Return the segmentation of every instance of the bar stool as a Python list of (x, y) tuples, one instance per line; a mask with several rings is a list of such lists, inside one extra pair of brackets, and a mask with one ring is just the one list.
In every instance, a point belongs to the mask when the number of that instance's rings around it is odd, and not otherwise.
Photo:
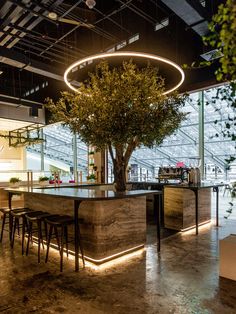
[[(0, 242), (2, 242), (4, 231), (8, 231), (9, 235), (9, 240), (11, 243), (12, 229), (12, 221), (10, 213), (12, 211), (18, 212), (23, 211), (26, 209), (24, 208), (17, 208), (13, 209), (7, 208), (0, 208), (0, 212), (2, 213), (2, 224), (1, 229)], [(8, 225), (8, 229), (5, 229), (6, 225)]]
[(43, 221), (44, 225), (45, 239), (47, 239), (47, 227), (46, 223), (45, 218), (57, 216), (49, 213), (47, 212), (39, 211), (37, 212), (30, 212), (25, 214), (25, 217), (28, 235), (27, 246), (26, 251), (26, 255), (28, 255), (29, 251), (29, 244), (32, 239), (33, 234), (35, 233), (37, 234), (38, 256), (38, 263), (40, 263), (40, 250), (41, 242), (44, 250), (43, 236), (42, 223)]
[(10, 224), (12, 229), (11, 234), (11, 245), (12, 249), (14, 247), (14, 243), (15, 237), (16, 227), (18, 230), (18, 236), (19, 234), (19, 229), (22, 228), (21, 244), (22, 246), (22, 255), (24, 255), (24, 247), (25, 229), (25, 214), (30, 212), (34, 212), (34, 211), (28, 208), (23, 209), (25, 210), (20, 211), (16, 211), (12, 210), (10, 213)]
[[(64, 246), (64, 242), (65, 240), (67, 256), (68, 258), (68, 242), (69, 244), (68, 235), (68, 226), (73, 225), (74, 221), (73, 217), (68, 216), (66, 215), (62, 216), (58, 215), (59, 216), (45, 218), (46, 223), (49, 225), (49, 231), (47, 241), (47, 249), (45, 261), (47, 264), (49, 254), (49, 250), (52, 237), (54, 235), (57, 241), (58, 248), (60, 253), (60, 270), (62, 273), (63, 269), (63, 258)], [(80, 234), (80, 230), (79, 228), (78, 238), (83, 262), (83, 266), (85, 264), (83, 251)], [(79, 223), (80, 223), (84, 220), (80, 219), (79, 219)], [(60, 239), (59, 236), (59, 232), (60, 234)], [(53, 233), (54, 230), (54, 234)]]

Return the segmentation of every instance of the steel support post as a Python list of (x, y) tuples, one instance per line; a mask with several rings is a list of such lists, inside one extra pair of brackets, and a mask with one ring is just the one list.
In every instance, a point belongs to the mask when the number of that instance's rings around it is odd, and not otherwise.
[(204, 173), (205, 169), (204, 164), (205, 163), (204, 158), (204, 91), (200, 91), (199, 94), (199, 157), (201, 161), (200, 171), (201, 175), (201, 179), (204, 179)]
[(75, 182), (78, 183), (78, 171), (77, 166), (78, 162), (77, 149), (77, 135), (78, 134), (74, 133), (72, 141), (73, 141), (73, 146), (72, 144), (73, 150), (73, 162), (74, 178)]
[[(44, 156), (44, 142), (42, 142), (40, 146), (41, 163), (41, 171), (44, 171), (45, 170), (45, 166), (44, 161), (45, 163)], [(40, 135), (43, 140), (43, 130), (41, 127), (40, 134)]]

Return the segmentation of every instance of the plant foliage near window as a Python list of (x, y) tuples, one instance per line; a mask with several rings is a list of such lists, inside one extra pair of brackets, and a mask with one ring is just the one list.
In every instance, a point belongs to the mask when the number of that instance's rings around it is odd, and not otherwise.
[(91, 174), (87, 176), (87, 180), (96, 180), (96, 178), (95, 174)]
[(184, 101), (184, 97), (181, 97), (176, 94), (166, 95), (162, 95), (165, 89), (164, 79), (158, 75), (157, 69), (149, 66), (141, 69), (131, 62), (124, 62), (121, 67), (110, 68), (107, 62), (101, 62), (96, 68), (95, 72), (90, 74), (88, 79), (79, 89), (79, 93), (73, 93), (63, 92), (61, 97), (56, 104), (48, 100), (46, 106), (52, 113), (53, 121), (64, 121), (71, 129), (79, 134), (81, 138), (86, 144), (95, 146), (98, 150), (108, 148), (113, 162), (114, 176), (117, 191), (123, 191), (126, 189), (125, 180), (125, 171), (133, 151), (138, 147), (142, 145), (150, 147), (154, 145), (160, 145), (165, 138), (173, 133), (180, 125), (185, 116), (181, 111)]
[(19, 177), (11, 177), (9, 181), (9, 182), (13, 184), (16, 183), (20, 182), (21, 180), (20, 181)]
[[(214, 101), (220, 100), (226, 101), (228, 105), (233, 111), (234, 115), (231, 115), (225, 123), (222, 133), (224, 137), (229, 138), (236, 144), (236, 113), (235, 115), (236, 107), (236, 4), (235, 0), (228, 0), (219, 6), (217, 14), (213, 16), (212, 21), (209, 25), (210, 34), (203, 38), (204, 42), (212, 47), (221, 51), (223, 55), (220, 59), (220, 65), (216, 72), (216, 79), (219, 81), (229, 81), (229, 86), (224, 86), (218, 90), (216, 97)], [(235, 192), (231, 193), (232, 201), (229, 205), (225, 218), (228, 218), (232, 211), (234, 206), (233, 198), (235, 197)], [(236, 153), (225, 160), (229, 164), (236, 160)], [(215, 121), (216, 125), (217, 124), (222, 122)], [(216, 134), (217, 138), (220, 135)]]
[[(215, 121), (216, 124), (221, 123), (222, 133), (225, 138), (230, 138), (235, 144), (236, 136), (236, 113), (235, 115), (236, 107), (236, 4), (235, 0), (227, 0), (226, 3), (219, 5), (217, 14), (214, 15), (210, 24), (209, 25), (209, 34), (203, 38), (204, 43), (212, 47), (221, 51), (222, 55), (219, 60), (220, 65), (216, 72), (216, 79), (219, 81), (227, 81), (230, 83), (219, 88), (217, 91), (216, 97), (213, 98), (212, 102), (222, 101), (226, 101), (229, 108), (231, 108), (234, 114), (229, 116), (227, 121), (223, 124), (219, 121)], [(230, 163), (235, 160), (235, 156), (232, 156), (225, 162)], [(216, 133), (216, 137), (220, 136)]]
[(39, 182), (48, 181), (49, 179), (49, 177), (45, 176), (40, 176), (38, 180)]

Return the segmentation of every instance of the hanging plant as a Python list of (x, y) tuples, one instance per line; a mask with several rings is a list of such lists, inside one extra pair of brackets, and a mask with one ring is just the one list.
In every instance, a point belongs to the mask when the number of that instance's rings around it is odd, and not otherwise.
[(7, 133), (0, 133), (0, 137), (5, 138), (9, 140), (9, 147), (17, 147), (28, 146), (41, 143), (45, 141), (40, 135), (39, 132), (39, 128), (37, 127), (30, 127), (32, 132), (35, 131), (37, 131), (36, 136), (33, 137), (30, 133), (30, 129), (29, 131), (27, 126), (23, 128), (12, 131), (10, 131), (6, 134)]
[(210, 24), (209, 23), (209, 28), (210, 32), (208, 36), (203, 37), (204, 43), (211, 46), (212, 48), (220, 50), (222, 54), (219, 60), (220, 66), (216, 73), (216, 77), (218, 81), (232, 81), (236, 80), (236, 7), (235, 0), (227, 0), (226, 3), (219, 5), (217, 14), (214, 15)]

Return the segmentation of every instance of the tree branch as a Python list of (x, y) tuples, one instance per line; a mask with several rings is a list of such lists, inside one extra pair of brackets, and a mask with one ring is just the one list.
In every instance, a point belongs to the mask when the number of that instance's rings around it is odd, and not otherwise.
[(108, 144), (108, 148), (111, 158), (113, 162), (114, 165), (114, 160), (115, 160), (112, 148), (111, 144)]
[(138, 143), (137, 137), (136, 136), (133, 140), (128, 146), (125, 153), (124, 158), (125, 163), (125, 167), (127, 167), (128, 163), (129, 160), (132, 154)]
[(119, 160), (121, 163), (123, 160), (123, 155), (124, 145), (122, 144), (117, 144), (115, 145), (116, 155), (116, 160)]

